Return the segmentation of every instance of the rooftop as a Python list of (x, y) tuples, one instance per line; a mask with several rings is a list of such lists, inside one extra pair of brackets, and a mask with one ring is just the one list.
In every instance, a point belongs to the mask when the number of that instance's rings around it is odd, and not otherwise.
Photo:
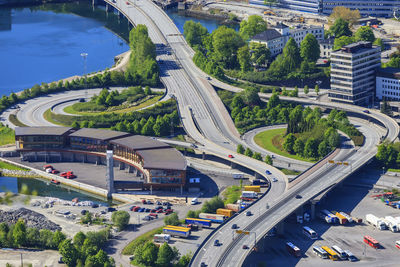
[(105, 141), (117, 138), (124, 137), (130, 135), (129, 133), (116, 131), (99, 129), (89, 128), (82, 128), (69, 135), (69, 136), (74, 137), (82, 137), (96, 139)]
[(335, 38), (331, 36), (327, 38), (322, 40), (318, 40), (319, 44), (326, 44), (333, 45), (334, 43)]
[(157, 149), (162, 148), (169, 148), (170, 146), (164, 143), (154, 139), (148, 137), (136, 135), (134, 136), (129, 136), (121, 138), (115, 139), (109, 143), (114, 144), (126, 147), (135, 150)]
[(373, 46), (371, 42), (364, 41), (360, 41), (358, 42), (349, 44), (342, 47), (341, 49), (333, 51), (333, 53), (346, 54), (353, 54), (362, 53), (371, 49), (379, 48), (377, 46)]
[(288, 26), (283, 23), (279, 22), (275, 25), (274, 29), (275, 28), (277, 29), (281, 29), (290, 28)]
[(261, 41), (269, 41), (275, 39), (276, 39), (282, 36), (277, 30), (273, 29), (267, 29), (267, 30), (252, 37), (252, 40)]
[(42, 126), (38, 127), (16, 127), (15, 130), (15, 135), (17, 136), (30, 135), (44, 135), (57, 136), (61, 136), (67, 133), (73, 129), (74, 128), (68, 127), (47, 127)]
[(186, 160), (182, 154), (177, 150), (175, 148), (169, 147), (170, 148), (155, 149), (141, 150), (137, 152), (143, 159), (143, 167), (147, 169), (156, 169), (179, 170), (186, 170), (187, 166)]
[(400, 81), (400, 69), (398, 68), (379, 68), (377, 71), (377, 72), (376, 76), (388, 78), (395, 79), (399, 79)]

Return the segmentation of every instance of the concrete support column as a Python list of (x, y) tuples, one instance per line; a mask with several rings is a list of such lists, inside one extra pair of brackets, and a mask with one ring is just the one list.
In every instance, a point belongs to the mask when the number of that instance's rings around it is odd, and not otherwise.
[(101, 157), (99, 156), (97, 156), (96, 163), (96, 165), (101, 165), (102, 164), (101, 159)]
[(206, 159), (206, 155), (205, 152), (202, 152), (202, 159), (205, 160)]
[(315, 218), (315, 207), (316, 203), (313, 201), (312, 200), (310, 205), (311, 207), (311, 212), (310, 216), (311, 220), (314, 220)]
[(181, 195), (183, 195), (183, 185), (181, 185), (180, 188)]
[(37, 152), (34, 152), (35, 160), (36, 162), (38, 159)]
[(276, 227), (277, 229), (277, 234), (280, 235), (284, 235), (284, 221), (281, 221), (283, 222), (278, 223)]
[(125, 163), (124, 162), (120, 162), (119, 167), (120, 170), (124, 170), (125, 168)]
[(76, 160), (75, 153), (72, 153), (72, 162), (75, 162)]
[(301, 215), (302, 217), (304, 213), (304, 209), (303, 206), (300, 206), (296, 211), (296, 215)]
[(133, 173), (135, 168), (133, 166), (129, 165), (129, 173)]
[(150, 193), (152, 196), (152, 185), (150, 185)]
[(87, 161), (87, 155), (85, 154), (83, 154), (83, 163), (86, 163)]
[(113, 169), (114, 165), (113, 158), (113, 151), (108, 149), (106, 155), (108, 156), (106, 157), (107, 163), (106, 177), (107, 185), (107, 198), (112, 198), (112, 194), (114, 191), (114, 174)]
[(230, 166), (232, 169), (236, 167), (236, 164), (235, 163), (231, 161), (230, 164)]
[(257, 179), (261, 178), (259, 173), (258, 172), (254, 172), (254, 175), (256, 179)]
[(188, 149), (184, 148), (184, 156), (187, 156), (187, 150)]

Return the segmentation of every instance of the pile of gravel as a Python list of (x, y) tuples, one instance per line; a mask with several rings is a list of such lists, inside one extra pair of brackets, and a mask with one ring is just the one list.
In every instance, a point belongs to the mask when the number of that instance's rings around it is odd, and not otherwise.
[(49, 220), (43, 215), (34, 211), (24, 208), (20, 208), (16, 210), (6, 211), (0, 210), (0, 223), (5, 222), (8, 224), (15, 224), (20, 218), (24, 220), (26, 227), (30, 227), (39, 229), (39, 230), (43, 229), (47, 229), (53, 231), (60, 230), (61, 232), (61, 227), (57, 224)]

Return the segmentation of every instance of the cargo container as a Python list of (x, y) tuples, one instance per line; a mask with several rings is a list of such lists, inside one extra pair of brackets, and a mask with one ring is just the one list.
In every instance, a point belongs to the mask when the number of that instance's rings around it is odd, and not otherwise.
[(336, 216), (338, 217), (339, 223), (343, 225), (347, 223), (348, 222), (347, 218), (338, 212), (336, 212)]
[(154, 242), (160, 243), (164, 243), (165, 242), (169, 243), (170, 239), (170, 235), (168, 234), (158, 234), (154, 235)]
[(260, 191), (260, 186), (258, 185), (254, 185), (252, 186), (244, 186), (244, 191), (251, 191), (259, 193), (261, 190)]
[(226, 204), (226, 208), (235, 212), (239, 212), (240, 208), (239, 204)]
[(234, 211), (229, 209), (226, 209), (220, 208), (218, 209), (217, 209), (216, 213), (220, 215), (224, 215), (228, 217), (232, 217), (234, 215)]
[(199, 216), (200, 219), (204, 219), (209, 220), (216, 223), (223, 223), (227, 217), (224, 215), (213, 214), (207, 213), (200, 213)]
[(185, 221), (186, 224), (189, 224), (200, 225), (204, 227), (211, 227), (211, 222), (212, 224), (211, 220), (200, 219), (194, 218), (186, 218)]
[(169, 225), (163, 228), (163, 232), (164, 234), (168, 234), (172, 236), (185, 237), (185, 238), (190, 236), (191, 235), (191, 231), (189, 228), (183, 227), (173, 226)]
[(248, 198), (252, 199), (257, 198), (257, 193), (253, 191), (243, 191), (241, 197), (244, 198)]
[(370, 224), (380, 230), (384, 230), (386, 229), (386, 225), (381, 219), (377, 217), (372, 214), (367, 214), (366, 217), (366, 222)]
[(344, 212), (339, 212), (342, 216), (346, 217), (348, 222), (351, 223), (353, 223), (354, 222), (352, 217), (348, 214)]

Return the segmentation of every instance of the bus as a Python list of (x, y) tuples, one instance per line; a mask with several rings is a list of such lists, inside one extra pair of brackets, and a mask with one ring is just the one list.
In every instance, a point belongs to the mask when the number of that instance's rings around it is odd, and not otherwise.
[(301, 257), (301, 250), (296, 246), (292, 243), (291, 242), (287, 242), (286, 244), (286, 248), (289, 253), (296, 257)]
[(333, 251), (333, 250), (326, 246), (322, 246), (322, 249), (326, 251), (328, 255), (329, 258), (334, 261), (337, 261), (339, 258), (336, 252)]
[(315, 254), (320, 257), (324, 259), (327, 259), (328, 257), (328, 253), (320, 247), (316, 246), (314, 246), (313, 249), (314, 254)]
[(313, 240), (318, 239), (318, 235), (315, 231), (310, 228), (306, 226), (304, 226), (303, 229), (303, 233), (308, 237)]
[(194, 218), (186, 218), (185, 221), (186, 224), (200, 225), (204, 227), (211, 227), (211, 220), (200, 219)]
[(332, 247), (332, 248), (338, 255), (341, 261), (342, 260), (346, 260), (347, 258), (347, 254), (339, 247), (335, 245), (333, 246)]
[(396, 241), (395, 244), (396, 247), (400, 249), (400, 241)]
[(364, 236), (364, 240), (363, 238), (364, 243), (365, 243), (376, 249), (379, 248), (380, 244), (379, 246), (379, 242), (370, 236)]

